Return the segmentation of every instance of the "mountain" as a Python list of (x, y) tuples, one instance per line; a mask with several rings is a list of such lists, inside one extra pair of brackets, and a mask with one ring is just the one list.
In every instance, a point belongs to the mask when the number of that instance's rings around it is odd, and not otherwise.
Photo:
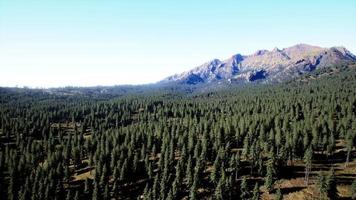
[(299, 44), (294, 46), (282, 49), (275, 48), (271, 51), (267, 50), (259, 50), (253, 54), (245, 56), (240, 54), (233, 55), (231, 58), (222, 61), (218, 59), (214, 59), (195, 68), (189, 71), (171, 76), (164, 79), (159, 83), (181, 83), (193, 85), (200, 83), (208, 83), (224, 81), (240, 83), (253, 82), (280, 82), (291, 79), (303, 74), (319, 69), (344, 62), (356, 61), (356, 56), (343, 47), (324, 48), (305, 44)]

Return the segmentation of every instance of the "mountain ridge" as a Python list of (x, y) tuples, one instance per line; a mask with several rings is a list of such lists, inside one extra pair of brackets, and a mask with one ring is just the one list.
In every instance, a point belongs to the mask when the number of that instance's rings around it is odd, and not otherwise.
[(356, 61), (356, 56), (354, 55), (344, 47), (341, 46), (337, 47), (325, 48), (301, 43), (293, 46), (281, 49), (277, 48), (277, 47), (271, 50), (258, 50), (254, 53), (250, 55), (235, 54), (226, 60), (213, 59), (203, 64), (185, 72), (167, 77), (158, 83), (176, 83), (189, 84), (210, 83), (218, 81), (225, 80), (232, 82), (242, 83), (259, 81), (260, 82), (280, 82), (291, 79), (305, 73), (311, 72), (318, 68), (321, 68), (337, 64), (341, 62)]

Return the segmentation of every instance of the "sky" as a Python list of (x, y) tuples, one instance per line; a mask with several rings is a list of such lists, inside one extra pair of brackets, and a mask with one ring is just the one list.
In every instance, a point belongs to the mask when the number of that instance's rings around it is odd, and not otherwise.
[(356, 50), (356, 0), (312, 0), (284, 1), (246, 0), (217, 1), (189, 0), (170, 1), (156, 0), (60, 0), (0, 0), (0, 86), (26, 86), (35, 88), (73, 86), (86, 86), (132, 84), (142, 84), (156, 82), (168, 76), (185, 71), (215, 58), (225, 59), (236, 53), (250, 54), (259, 49), (283, 48), (300, 43), (305, 43), (325, 47), (344, 46), (355, 54)]

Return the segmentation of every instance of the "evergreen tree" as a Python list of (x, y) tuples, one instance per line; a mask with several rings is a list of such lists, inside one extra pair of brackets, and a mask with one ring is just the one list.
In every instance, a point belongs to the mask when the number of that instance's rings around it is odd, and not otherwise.
[[(346, 151), (337, 151), (345, 157), (345, 168), (353, 160), (352, 153), (356, 144), (355, 95), (355, 69), (347, 64), (340, 66), (332, 66), (333, 70), (338, 72), (336, 76), (319, 76), (330, 69), (318, 69), (303, 77), (307, 81), (276, 84), (272, 87), (268, 86), (241, 88), (230, 87), (222, 91), (210, 91), (186, 95), (186, 91), (194, 91), (198, 88), (184, 86), (176, 88), (145, 88), (143, 93), (143, 88), (119, 87), (101, 89), (95, 88), (63, 88), (46, 91), (21, 88), (0, 88), (0, 187), (1, 199), (101, 199), (120, 198), (135, 199), (140, 198), (140, 188), (144, 181), (147, 185), (143, 193), (144, 199), (196, 199), (201, 198), (223, 199), (250, 198), (257, 200), (260, 196), (258, 183), (250, 193), (247, 177), (238, 179), (250, 170), (251, 181), (263, 177), (266, 190), (272, 193), (275, 180), (287, 170), (294, 172), (295, 168), (286, 168), (285, 165), (292, 165), (295, 159), (303, 159), (305, 166), (305, 180), (308, 185), (315, 154), (321, 154), (318, 161), (326, 155), (326, 162), (334, 157), (335, 146)], [(320, 198), (337, 199), (337, 182), (333, 171), (321, 172), (316, 185), (320, 192)], [(74, 176), (85, 176), (87, 172), (94, 178), (83, 181), (71, 181)]]
[(105, 184), (104, 190), (103, 197), (104, 200), (108, 200), (110, 197), (108, 184)]
[(90, 189), (89, 186), (90, 188), (89, 183), (89, 179), (87, 179), (89, 178), (85, 179), (84, 188), (84, 193), (88, 194)]
[(333, 168), (331, 168), (328, 174), (327, 179), (327, 196), (331, 199), (338, 199), (338, 195), (337, 186), (335, 178), (335, 173)]
[(350, 160), (350, 156), (353, 146), (355, 135), (354, 133), (353, 135), (353, 133), (349, 131), (348, 133), (347, 131), (346, 138), (346, 148), (347, 152), (345, 166), (346, 168), (348, 165)]
[(223, 192), (223, 181), (220, 179), (214, 191), (214, 196), (216, 200), (221, 200), (225, 199), (223, 197), (224, 190)]
[(259, 186), (257, 182), (254, 187), (252, 200), (259, 200), (260, 199), (260, 195)]
[[(171, 189), (168, 193), (166, 200), (173, 200), (174, 199), (172, 190)], [(192, 199), (192, 197), (189, 198)], [(194, 198), (193, 197), (193, 199), (194, 199)]]
[(356, 178), (352, 183), (351, 187), (352, 199), (356, 199)]
[(283, 199), (283, 195), (282, 195), (280, 187), (278, 187), (275, 197), (275, 200), (282, 200)]
[[(267, 162), (267, 167), (266, 171), (265, 182), (264, 184), (268, 192), (271, 192), (273, 188), (274, 181), (273, 180), (275, 172), (274, 165), (274, 159), (272, 153), (269, 157), (269, 160)], [(272, 149), (271, 152), (273, 151)]]
[(327, 179), (326, 175), (322, 172), (319, 172), (318, 178), (317, 180), (317, 184), (319, 192), (319, 199), (325, 199), (327, 196), (328, 186)]
[(310, 147), (305, 151), (304, 155), (305, 171), (305, 181), (307, 186), (309, 182), (309, 176), (311, 169), (312, 161), (312, 157), (313, 153), (311, 147)]
[(217, 155), (215, 160), (213, 166), (210, 176), (210, 181), (211, 179), (212, 183), (217, 183), (219, 173), (218, 175), (218, 171), (220, 170), (220, 162), (219, 155)]
[(71, 190), (68, 190), (66, 198), (66, 200), (71, 200), (72, 196), (71, 194)]
[(79, 191), (76, 191), (75, 195), (74, 200), (79, 200)]
[(240, 199), (243, 200), (247, 200), (249, 195), (249, 189), (247, 187), (247, 183), (246, 176), (244, 176), (241, 182), (240, 189)]
[(101, 199), (100, 190), (98, 185), (95, 181), (94, 183), (94, 187), (92, 195), (92, 200), (97, 200)]

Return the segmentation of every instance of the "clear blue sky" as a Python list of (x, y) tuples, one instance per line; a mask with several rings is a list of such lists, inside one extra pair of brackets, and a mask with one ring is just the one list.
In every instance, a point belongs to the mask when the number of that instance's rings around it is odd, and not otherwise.
[(326, 47), (343, 45), (356, 54), (356, 0), (339, 0), (335, 1), (321, 0), (276, 1), (254, 0), (212, 1), (184, 0), (170, 1), (144, 0), (140, 1), (126, 0), (0, 0), (0, 86), (15, 86), (48, 87), (74, 85), (81, 86), (148, 83), (157, 81), (169, 75), (185, 71), (214, 58), (225, 59), (236, 53), (250, 54), (259, 49), (283, 48), (299, 43), (306, 43)]

